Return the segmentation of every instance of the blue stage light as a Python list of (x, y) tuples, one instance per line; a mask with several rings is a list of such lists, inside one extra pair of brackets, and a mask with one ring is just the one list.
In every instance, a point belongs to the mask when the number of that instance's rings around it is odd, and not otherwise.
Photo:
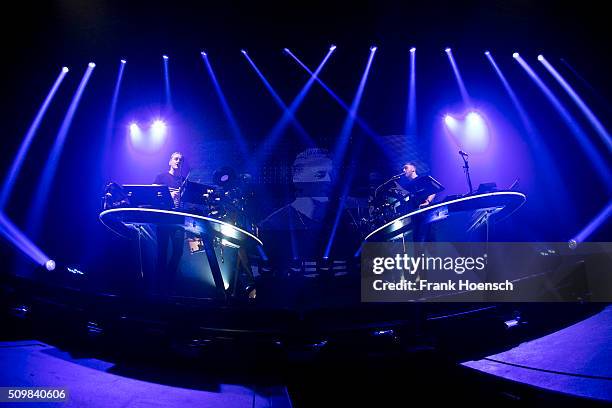
[(572, 87), (550, 63), (542, 55), (538, 55), (538, 59), (569, 95), (587, 118), (602, 140), (610, 152), (612, 153), (612, 140), (607, 130), (591, 109), (587, 105)]
[(253, 69), (264, 84), (266, 88), (272, 96), (280, 108), (287, 114), (291, 116), (291, 121), (298, 132), (306, 144), (310, 146), (314, 146), (314, 142), (310, 136), (302, 126), (291, 112), (289, 112), (289, 107), (286, 105), (267, 79), (266, 78), (250, 56), (246, 52), (242, 52)]
[(9, 243), (13, 245), (38, 265), (43, 266), (51, 259), (43, 253), (36, 245), (7, 218), (0, 211), (0, 237), (4, 237)]
[(410, 66), (409, 77), (408, 102), (406, 112), (404, 132), (405, 135), (416, 135), (417, 131), (416, 121), (417, 123), (416, 106), (416, 48), (412, 47), (410, 50)]
[(202, 52), (202, 59), (207, 70), (225, 115), (228, 121), (232, 131), (232, 134), (238, 146), (243, 158), (249, 157), (249, 151), (247, 143), (241, 131), (233, 112), (228, 103), (225, 95), (221, 87), (211, 63), (206, 53)]
[(455, 60), (452, 52), (450, 48), (447, 48), (446, 50), (449, 61), (457, 82), (463, 101), (466, 106), (471, 106), (470, 98)]
[(334, 46), (333, 43), (330, 47), (330, 51), (333, 51), (337, 48), (335, 44)]
[(123, 75), (126, 65), (126, 60), (121, 58), (118, 71), (110, 107), (107, 119), (106, 126), (103, 148), (102, 150), (103, 154), (102, 167), (103, 175), (106, 175), (106, 170), (110, 167), (108, 163), (113, 162), (110, 159), (111, 150), (110, 145), (112, 139), (113, 131), (115, 124), (116, 109)]
[(445, 51), (446, 53), (450, 53), (451, 52), (451, 48), (446, 48)]
[(152, 123), (151, 128), (152, 133), (154, 136), (161, 135), (162, 135), (166, 132), (167, 126), (164, 121), (160, 120), (161, 119), (157, 119)]
[(377, 46), (371, 46), (370, 49), (371, 52), (375, 52), (377, 50)]
[(491, 55), (490, 54), (490, 51), (486, 51), (483, 53), (487, 56)]
[(45, 263), (45, 267), (48, 271), (52, 271), (56, 268), (56, 264), (55, 261), (50, 259)]
[(612, 201), (610, 201), (574, 238), (570, 241), (578, 242), (578, 243), (586, 241), (595, 231), (603, 225), (609, 223), (610, 216), (612, 216)]
[(480, 153), (485, 152), (489, 144), (489, 132), (487, 124), (483, 116), (479, 113), (475, 111), (471, 111), (466, 114), (462, 120), (457, 119), (451, 115), (445, 115), (444, 122), (446, 126), (454, 138), (459, 148), (475, 153)]
[(26, 134), (15, 157), (12, 165), (4, 181), (0, 195), (0, 209), (4, 208), (10, 196), (15, 184), (18, 175), (38, 129), (46, 112), (58, 89), (68, 71), (68, 67), (63, 67), (61, 71), (35, 117)]
[[(261, 162), (276, 143), (295, 114), (322, 70), (333, 53), (334, 51), (330, 49), (325, 56), (317, 68), (302, 88), (278, 121), (266, 136), (263, 143), (259, 148), (255, 155), (255, 160), (253, 161), (253, 165), (257, 165)], [(285, 47), (285, 52), (292, 56), (292, 53)]]
[(516, 52), (512, 54), (513, 58), (517, 59), (520, 56), (518, 52)]
[(87, 84), (93, 72), (95, 64), (90, 62), (79, 84), (66, 113), (56, 137), (42, 172), (34, 198), (31, 205), (27, 219), (28, 231), (31, 237), (35, 238), (41, 225), (43, 212), (46, 207), (48, 196), (59, 162), (60, 157), (76, 111)]
[[(323, 81), (310, 69), (293, 53), (289, 49), (285, 48), (284, 51), (309, 74), (314, 77), (316, 81), (346, 112), (350, 112), (350, 107), (327, 85)], [(391, 152), (386, 144), (382, 141), (381, 136), (377, 133), (361, 118), (358, 115), (355, 119), (357, 125), (375, 142), (376, 142), (386, 155), (388, 159), (395, 157), (395, 152)]]
[[(557, 111), (574, 135), (589, 159), (590, 162), (600, 175), (603, 181), (607, 183), (605, 186), (608, 192), (612, 191), (612, 187), (609, 183), (610, 178), (612, 177), (609, 166), (596, 147), (590, 140), (588, 136), (585, 132), (582, 127), (560, 100), (529, 65), (528, 63), (517, 54), (515, 58), (528, 75), (534, 82)], [(547, 62), (543, 60), (543, 65)]]
[(456, 121), (452, 116), (447, 114), (447, 115), (444, 116), (444, 121), (446, 125), (450, 128), (456, 125)]
[(243, 49), (241, 49), (240, 52), (245, 55), (247, 54), (247, 51)]
[[(341, 131), (337, 138), (337, 141), (334, 150), (332, 162), (338, 164), (343, 162), (349, 139), (353, 129), (358, 110), (376, 51), (376, 47), (372, 48), (359, 84)], [(332, 229), (324, 254), (325, 260), (329, 257), (340, 220), (342, 214), (345, 208), (346, 200), (349, 192), (349, 188), (352, 183), (354, 172), (352, 172), (349, 177), (344, 186), (340, 197), (340, 201)]]
[(167, 55), (163, 55), (162, 57), (164, 60), (168, 60), (168, 56)]

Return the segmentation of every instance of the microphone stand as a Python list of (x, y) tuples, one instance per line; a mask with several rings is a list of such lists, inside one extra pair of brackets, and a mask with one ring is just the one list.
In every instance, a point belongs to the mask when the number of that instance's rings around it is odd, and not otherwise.
[(469, 169), (469, 164), (467, 159), (467, 155), (461, 154), (461, 156), (464, 162), (464, 166), (463, 167), (466, 178), (469, 188), (469, 194), (473, 194), (473, 188), (470, 176)]
[(392, 177), (388, 180), (383, 183), (376, 188), (374, 192), (374, 198), (376, 199), (378, 193), (380, 188), (381, 188), (392, 181), (394, 181), (400, 178), (401, 178), (401, 173), (400, 175), (396, 175)]

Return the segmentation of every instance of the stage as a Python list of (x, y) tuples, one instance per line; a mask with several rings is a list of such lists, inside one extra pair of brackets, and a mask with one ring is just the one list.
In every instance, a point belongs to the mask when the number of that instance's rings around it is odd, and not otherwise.
[(605, 4), (522, 1), (352, 2), (149, 2), (51, 0), (35, 4), (15, 2), (5, 9), (2, 34), (6, 73), (0, 77), (2, 93), (0, 171), (0, 404), (16, 395), (15, 386), (28, 396), (36, 387), (67, 388), (65, 401), (38, 402), (36, 406), (225, 406), (277, 407), (414, 405), (416, 400), (436, 405), (612, 405), (612, 161), (609, 17)]

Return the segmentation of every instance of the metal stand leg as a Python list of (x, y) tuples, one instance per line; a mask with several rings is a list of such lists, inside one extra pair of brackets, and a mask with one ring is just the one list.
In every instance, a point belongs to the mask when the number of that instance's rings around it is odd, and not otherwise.
[(210, 268), (217, 291), (220, 296), (224, 301), (227, 299), (227, 295), (217, 256), (215, 252), (213, 242), (213, 238), (208, 235), (204, 235), (202, 239), (205, 251)]

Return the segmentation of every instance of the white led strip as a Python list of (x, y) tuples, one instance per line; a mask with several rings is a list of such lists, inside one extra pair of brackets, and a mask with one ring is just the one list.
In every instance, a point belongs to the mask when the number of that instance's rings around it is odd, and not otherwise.
[(255, 240), (259, 245), (263, 246), (263, 242), (256, 236), (238, 227), (216, 219), (203, 216), (175, 211), (167, 210), (143, 208), (117, 208), (106, 210), (100, 213), (99, 217), (102, 223), (112, 230), (104, 221), (103, 217), (109, 214), (116, 213), (137, 211), (141, 212), (156, 213), (176, 215), (181, 216), (195, 218), (205, 221), (211, 222), (219, 225), (223, 228), (230, 228), (246, 235)]
[(442, 202), (425, 208), (419, 209), (404, 215), (393, 220), (389, 222), (378, 228), (366, 236), (365, 241), (366, 241), (374, 235), (384, 229), (390, 226), (394, 223), (415, 215), (421, 213), (437, 208), (445, 206), (459, 202), (466, 201), (478, 198), (501, 195), (507, 196), (508, 195), (513, 195), (521, 197), (523, 199), (523, 203), (526, 199), (526, 197), (523, 193), (507, 191), (508, 192), (495, 192), (476, 195), (461, 198), (445, 202)]

